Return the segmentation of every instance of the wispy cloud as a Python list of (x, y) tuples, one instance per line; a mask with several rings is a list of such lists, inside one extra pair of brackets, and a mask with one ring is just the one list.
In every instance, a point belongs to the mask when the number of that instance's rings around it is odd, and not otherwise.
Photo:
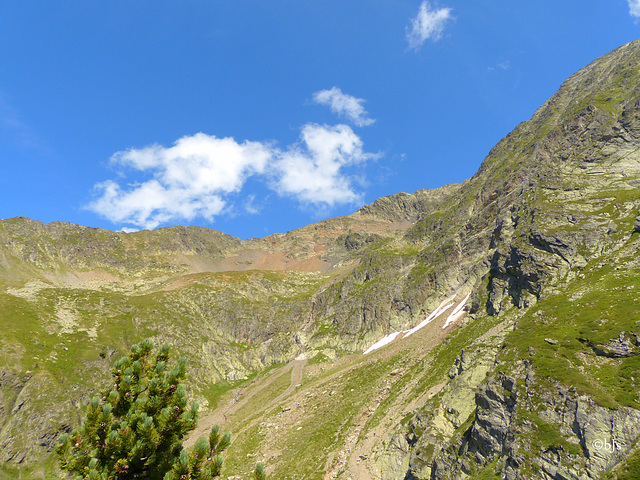
[(406, 37), (409, 44), (409, 48), (417, 50), (429, 39), (436, 41), (441, 38), (444, 29), (447, 22), (452, 18), (451, 13), (452, 9), (444, 7), (439, 9), (433, 8), (427, 0), (424, 0), (421, 4), (417, 16), (411, 22), (411, 26), (407, 28)]
[(247, 198), (244, 203), (244, 211), (250, 214), (253, 215), (259, 214), (262, 210), (260, 206), (256, 205), (255, 204), (256, 195), (254, 194), (250, 194)]
[(640, 19), (640, 0), (628, 0), (629, 8), (630, 15), (636, 18), (636, 19)]
[(510, 69), (511, 67), (511, 62), (508, 60), (501, 62), (493, 66), (488, 67), (488, 70), (491, 71), (498, 69), (505, 71)]
[(331, 89), (318, 91), (313, 94), (313, 99), (316, 103), (329, 106), (331, 111), (348, 120), (358, 127), (367, 126), (372, 124), (376, 121), (369, 117), (368, 113), (362, 105), (366, 100), (343, 93), (340, 88), (334, 86)]
[[(86, 208), (108, 219), (116, 224), (139, 228), (153, 228), (173, 221), (191, 221), (197, 217), (212, 221), (214, 217), (231, 210), (231, 196), (241, 191), (249, 177), (259, 177), (273, 190), (282, 196), (292, 197), (303, 204), (326, 208), (360, 201), (363, 196), (352, 187), (353, 180), (344, 169), (375, 157), (363, 151), (362, 142), (348, 125), (331, 126), (308, 124), (302, 128), (299, 142), (284, 149), (277, 148), (274, 143), (246, 141), (241, 143), (231, 138), (219, 138), (201, 133), (181, 138), (171, 148), (158, 145), (118, 152), (110, 160), (115, 167), (136, 170), (152, 177), (146, 181), (122, 185), (112, 179), (95, 185), (96, 197)], [(248, 193), (244, 207), (247, 212), (255, 213), (259, 210), (254, 204), (255, 197)]]
[(48, 155), (51, 155), (50, 149), (44, 144), (35, 132), (33, 128), (24, 121), (18, 111), (5, 99), (4, 95), (0, 91), (0, 137), (6, 137), (7, 141), (12, 143), (21, 148), (37, 152)]

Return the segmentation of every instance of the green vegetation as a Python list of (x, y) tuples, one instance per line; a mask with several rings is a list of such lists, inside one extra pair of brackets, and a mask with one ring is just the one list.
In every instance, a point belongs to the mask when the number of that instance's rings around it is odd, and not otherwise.
[(617, 468), (615, 472), (606, 474), (603, 476), (603, 480), (636, 480), (640, 478), (640, 448), (636, 447), (632, 454), (628, 458), (624, 460), (621, 466)]
[(233, 417), (244, 423), (245, 423), (251, 420), (255, 413), (265, 406), (266, 399), (275, 399), (288, 388), (291, 383), (291, 371), (285, 370), (282, 374), (277, 371), (272, 372), (272, 375), (277, 375), (274, 381), (266, 388), (262, 391), (260, 396), (251, 398), (241, 409), (237, 410)]
[[(593, 346), (604, 345), (617, 339), (622, 332), (640, 333), (640, 325), (636, 322), (640, 315), (640, 277), (637, 267), (621, 258), (609, 262), (605, 259), (599, 259), (583, 269), (583, 273), (562, 292), (542, 300), (519, 321), (517, 329), (507, 337), (503, 361), (512, 362), (518, 359), (530, 358), (543, 383), (554, 380), (577, 388), (579, 392), (589, 394), (599, 404), (613, 408), (622, 405), (640, 409), (640, 399), (637, 392), (640, 380), (633, 375), (640, 369), (640, 357), (608, 358), (597, 355)], [(627, 265), (624, 269), (616, 267), (616, 262)]]
[[(92, 398), (85, 419), (80, 428), (62, 435), (56, 451), (61, 459), (61, 467), (77, 475), (79, 479), (101, 480), (145, 478), (163, 480), (177, 480), (187, 478), (203, 480), (219, 476), (223, 461), (221, 454), (231, 443), (231, 434), (222, 435), (217, 426), (213, 427), (209, 436), (198, 440), (190, 452), (182, 447), (182, 437), (197, 425), (198, 405), (194, 401), (189, 408), (184, 381), (187, 360), (183, 357), (171, 368), (170, 346), (166, 344), (157, 351), (153, 351), (153, 342), (145, 341), (132, 347), (130, 355), (116, 362), (112, 372), (115, 386)], [(264, 470), (261, 465), (255, 473), (263, 477)]]
[(308, 364), (309, 365), (314, 365), (324, 363), (329, 363), (332, 361), (331, 360), (328, 356), (323, 353), (319, 352), (320, 353), (316, 353), (313, 357), (309, 359)]
[(518, 411), (518, 418), (519, 422), (527, 422), (534, 427), (532, 432), (526, 435), (526, 439), (531, 445), (530, 450), (537, 451), (545, 451), (549, 449), (558, 449), (572, 455), (577, 455), (582, 453), (582, 449), (580, 445), (568, 442), (559, 432), (557, 425), (551, 425), (540, 417), (537, 412), (528, 410), (527, 408), (520, 408)]
[(475, 480), (498, 480), (503, 478), (500, 469), (496, 467), (498, 463), (498, 458), (481, 468), (479, 468), (476, 464), (472, 464), (471, 473), (471, 477)]

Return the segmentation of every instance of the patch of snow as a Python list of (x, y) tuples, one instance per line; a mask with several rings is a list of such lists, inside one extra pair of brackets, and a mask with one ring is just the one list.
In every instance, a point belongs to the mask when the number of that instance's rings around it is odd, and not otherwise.
[(411, 329), (406, 331), (405, 337), (409, 336), (416, 332), (428, 324), (434, 319), (441, 313), (451, 307), (454, 303), (450, 303), (445, 306), (441, 305), (435, 310), (424, 320), (419, 324)]
[(444, 329), (448, 327), (451, 323), (458, 319), (458, 318), (464, 314), (463, 308), (471, 294), (471, 291), (455, 308), (450, 314), (442, 328)]
[(388, 344), (392, 342), (397, 336), (398, 335), (404, 332), (394, 332), (375, 343), (364, 352), (364, 354), (367, 354)]
[[(392, 342), (398, 335), (403, 334), (402, 338), (406, 338), (424, 327), (455, 304), (453, 301), (454, 296), (445, 300), (426, 318), (416, 326), (410, 329), (392, 333), (370, 346), (363, 354), (367, 354), (384, 346)], [(469, 293), (455, 308), (451, 314), (450, 314), (442, 328), (446, 328), (449, 324), (464, 314), (463, 308), (471, 293)]]

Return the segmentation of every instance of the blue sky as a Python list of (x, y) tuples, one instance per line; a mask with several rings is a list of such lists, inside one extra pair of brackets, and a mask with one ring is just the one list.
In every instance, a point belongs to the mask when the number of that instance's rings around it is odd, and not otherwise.
[(117, 0), (20, 1), (0, 0), (0, 218), (25, 216), (45, 222), (63, 221), (116, 230), (131, 230), (174, 225), (201, 225), (247, 239), (286, 231), (326, 218), (350, 213), (381, 196), (459, 182), (473, 175), (490, 149), (520, 122), (528, 119), (567, 77), (599, 56), (640, 36), (640, 0), (508, 1), (323, 0), (228, 1), (224, 0), (139, 1)]

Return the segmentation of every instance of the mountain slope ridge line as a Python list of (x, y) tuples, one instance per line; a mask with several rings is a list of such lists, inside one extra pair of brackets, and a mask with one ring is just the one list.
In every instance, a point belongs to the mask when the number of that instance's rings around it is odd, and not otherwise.
[[(366, 473), (376, 479), (462, 479), (497, 476), (511, 480), (599, 478), (612, 470), (633, 472), (640, 462), (631, 452), (640, 430), (640, 329), (635, 319), (640, 317), (640, 156), (640, 78), (640, 41), (634, 41), (598, 59), (569, 78), (551, 98), (491, 150), (474, 176), (458, 184), (381, 198), (348, 216), (329, 219), (283, 234), (244, 241), (207, 228), (175, 227), (125, 234), (55, 222), (47, 225), (23, 218), (0, 220), (0, 345), (0, 465), (8, 469), (44, 469), (46, 475), (56, 475), (51, 452), (58, 434), (78, 424), (76, 410), (109, 381), (109, 367), (133, 344), (144, 338), (172, 343), (179, 354), (188, 356), (190, 396), (202, 404), (204, 418), (217, 405), (237, 434), (227, 459), (224, 474), (249, 475), (247, 455), (264, 459), (272, 478), (320, 479), (327, 473), (340, 480)], [(447, 305), (416, 332), (365, 355), (361, 353), (391, 334), (411, 331)], [(618, 452), (597, 451), (594, 441), (614, 433), (622, 446)]]

